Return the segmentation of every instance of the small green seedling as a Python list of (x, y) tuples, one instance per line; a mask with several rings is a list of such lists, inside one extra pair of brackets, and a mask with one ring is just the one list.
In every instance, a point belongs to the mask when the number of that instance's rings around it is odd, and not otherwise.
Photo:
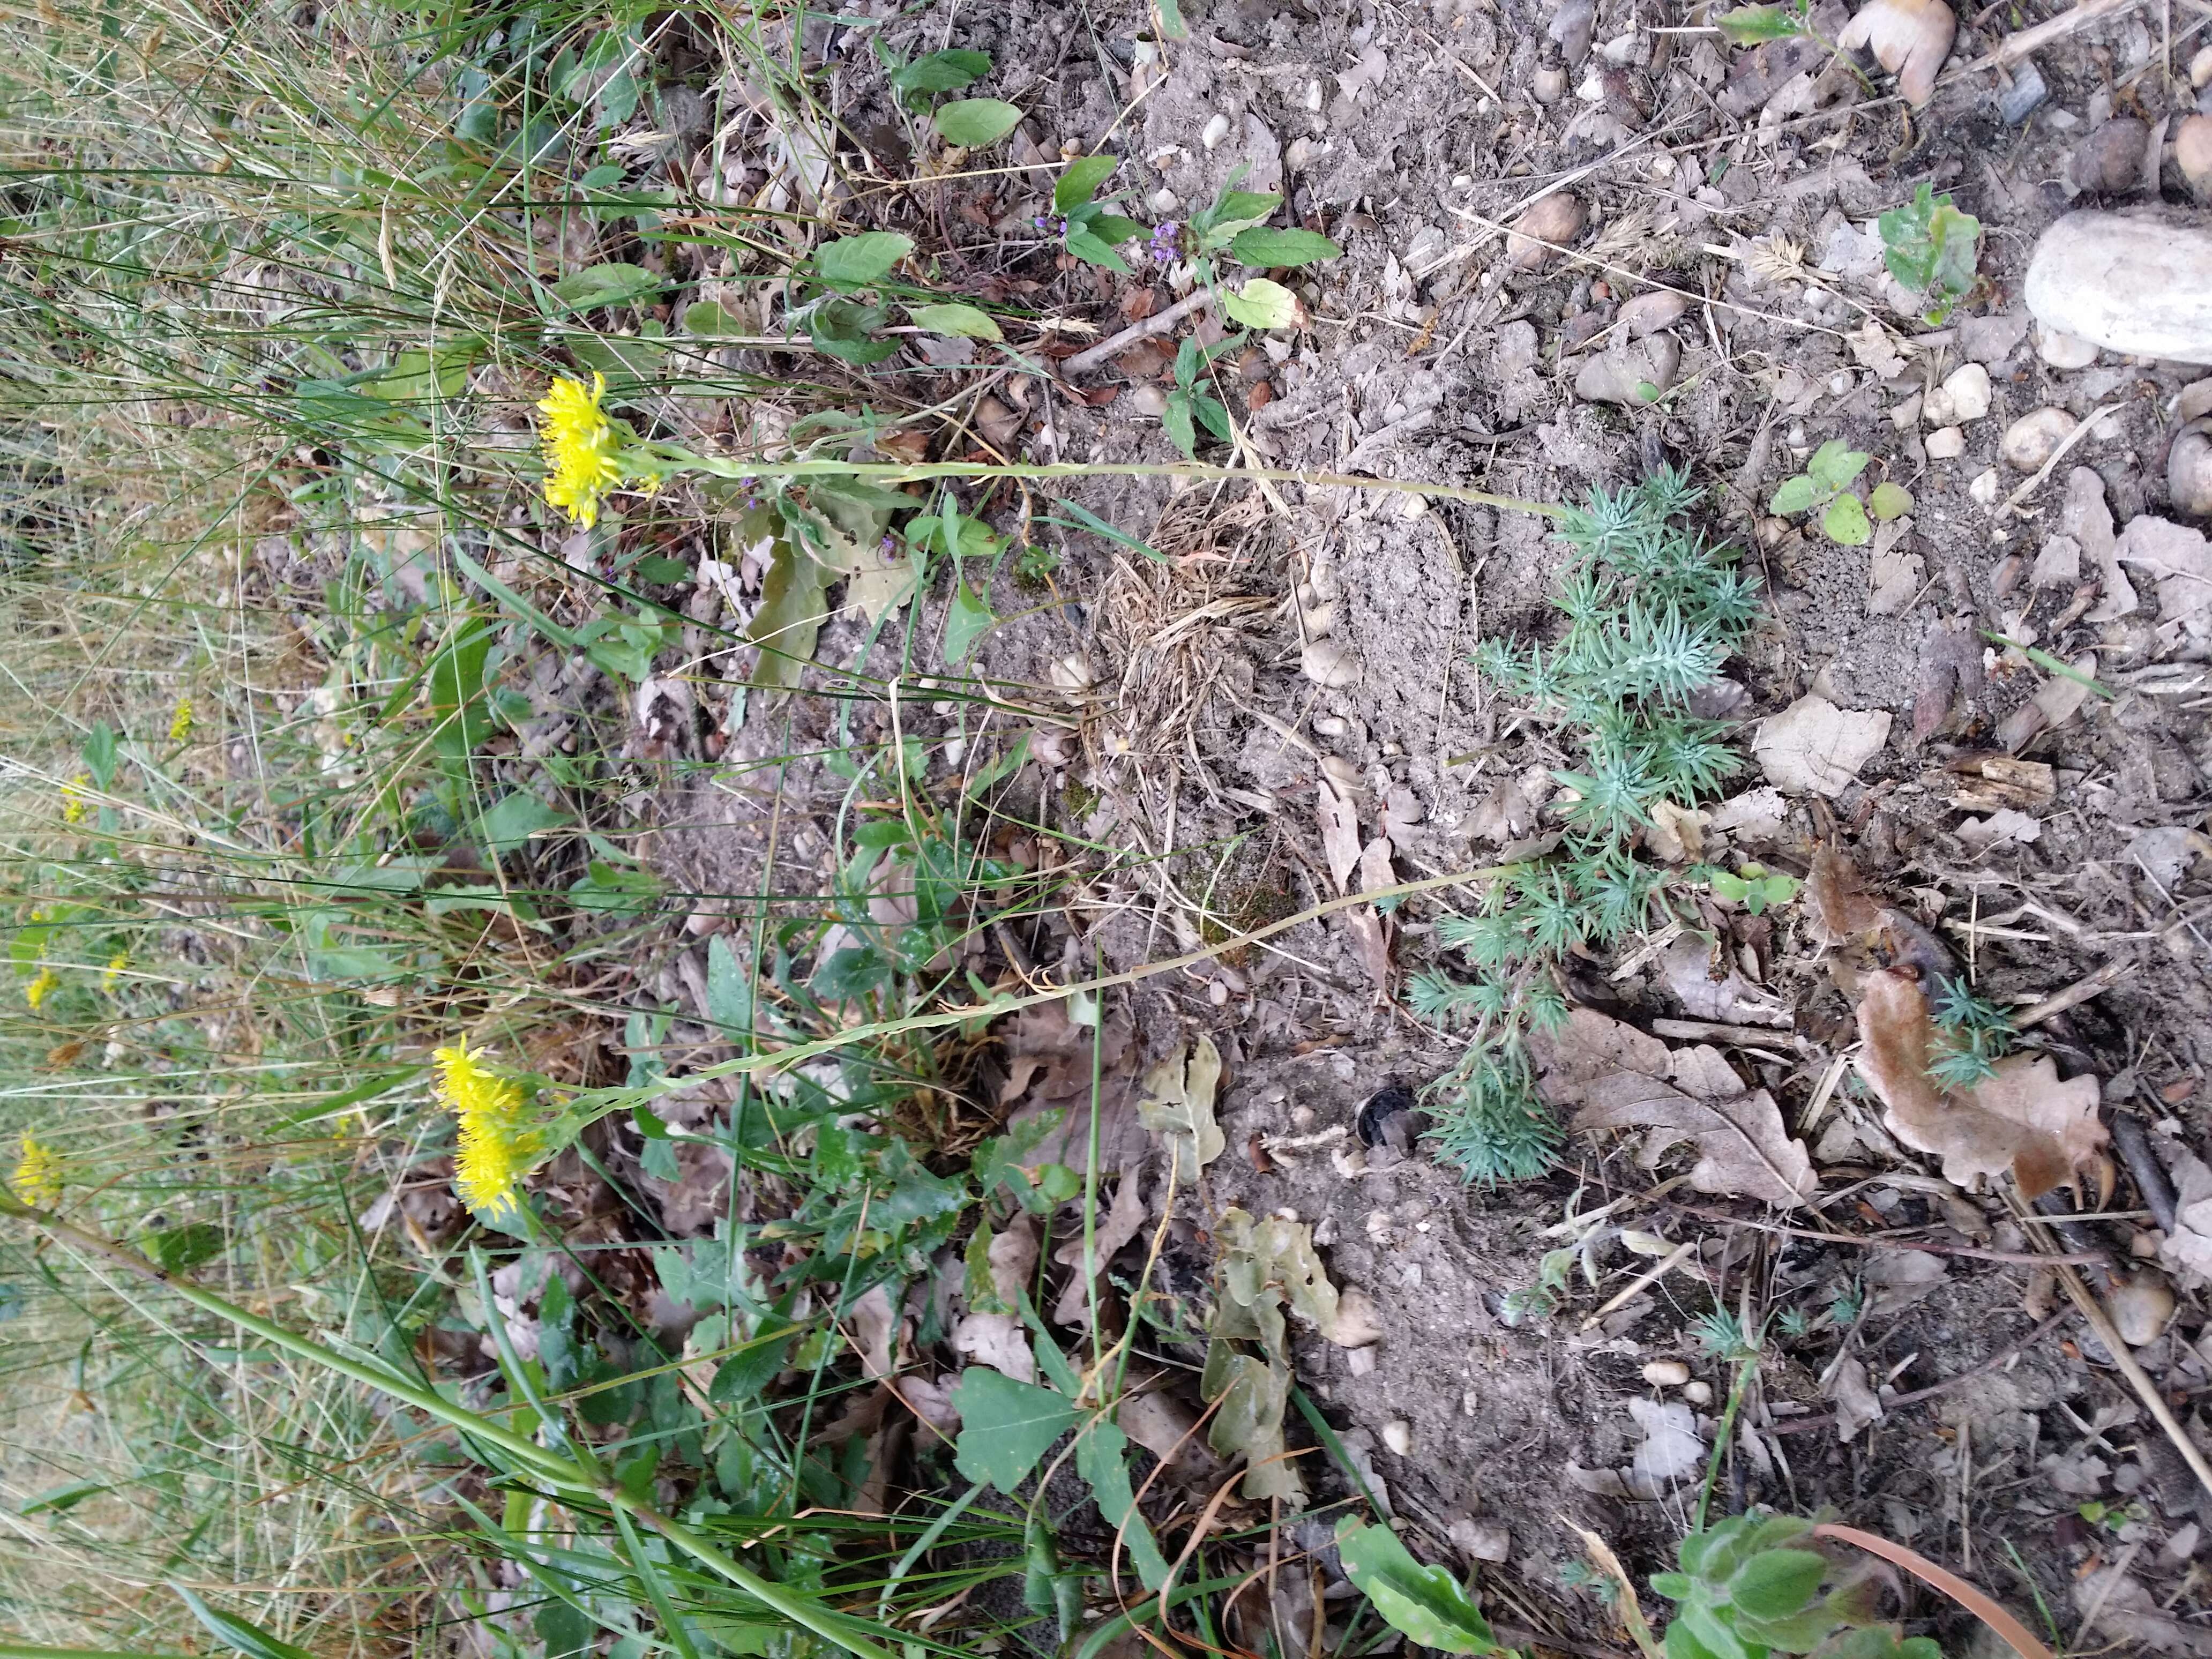
[(1770, 872), (1759, 863), (1746, 860), (1734, 875), (1717, 869), (1711, 873), (1708, 885), (1716, 896), (1741, 904), (1751, 915), (1759, 916), (1767, 907), (1785, 904), (1795, 899), (1802, 885), (1798, 879), (1779, 872)]
[(1807, 0), (1792, 0), (1791, 3), (1756, 4), (1741, 7), (1711, 21), (1737, 46), (1750, 47), (1783, 40), (1805, 39), (1824, 48), (1872, 94), (1873, 88), (1866, 76), (1837, 43), (1829, 40), (1812, 27)]
[(1175, 366), (1176, 390), (1169, 394), (1162, 423), (1170, 437), (1187, 457), (1195, 459), (1198, 423), (1224, 442), (1232, 441), (1234, 434), (1224, 404), (1207, 389), (1203, 378), (1212, 360), (1237, 343), (1243, 337), (1231, 337), (1210, 349), (1201, 347), (1194, 337), (1186, 337), (1180, 344)]
[(1770, 512), (1789, 516), (1820, 508), (1822, 530), (1832, 540), (1842, 545), (1862, 546), (1871, 539), (1873, 520), (1889, 521), (1911, 511), (1914, 500), (1904, 488), (1887, 482), (1875, 487), (1866, 503), (1849, 489), (1872, 459), (1867, 453), (1851, 450), (1842, 439), (1825, 441), (1809, 459), (1805, 471), (1784, 479), (1770, 501)]
[(1876, 224), (1884, 244), (1887, 267), (1899, 283), (1923, 298), (1923, 319), (1930, 326), (1941, 325), (1958, 302), (1975, 289), (1981, 222), (1955, 208), (1948, 193), (1937, 197), (1923, 181), (1911, 203), (1879, 215)]
[[(962, 91), (991, 71), (994, 61), (988, 52), (952, 48), (927, 53), (908, 63), (878, 38), (871, 37), (876, 53), (889, 72), (888, 78), (902, 108), (918, 112), (929, 107), (932, 99), (944, 94)], [(945, 143), (964, 149), (979, 148), (998, 141), (1019, 123), (1024, 113), (1018, 106), (994, 98), (957, 99), (936, 106), (930, 121)]]
[(1929, 1079), (1946, 1089), (1967, 1089), (1996, 1076), (1995, 1060), (2010, 1051), (2015, 1030), (2009, 1013), (1977, 995), (1963, 979), (1953, 978), (1939, 986), (1931, 1009), (1936, 1039), (1927, 1067)]

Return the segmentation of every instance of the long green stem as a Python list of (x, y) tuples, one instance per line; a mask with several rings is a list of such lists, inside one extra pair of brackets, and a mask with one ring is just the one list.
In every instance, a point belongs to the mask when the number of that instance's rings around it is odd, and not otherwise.
[(44, 1210), (34, 1209), (0, 1187), (0, 1214), (28, 1222), (57, 1240), (90, 1252), (151, 1283), (165, 1287), (194, 1306), (252, 1332), (285, 1352), (385, 1392), (471, 1437), (500, 1448), (550, 1484), (590, 1493), (653, 1529), (708, 1570), (771, 1609), (861, 1659), (895, 1659), (888, 1650), (854, 1634), (817, 1602), (793, 1594), (745, 1569), (690, 1528), (611, 1485), (595, 1480), (577, 1459), (558, 1455), (486, 1418), (377, 1365), (353, 1358), (258, 1315), (161, 1267), (136, 1253)]
[(1735, 1374), (1723, 1417), (1717, 1429), (1714, 1446), (1695, 1513), (1692, 1532), (1704, 1532), (1709, 1509), (1723, 1462), (1732, 1439), (1733, 1431), (1758, 1363), (1756, 1355), (1737, 1360)]
[(1255, 482), (1413, 494), (1553, 518), (1562, 516), (1563, 507), (1455, 485), (1333, 472), (1238, 468), (1190, 461), (1165, 463), (1073, 462), (986, 465), (957, 461), (926, 463), (856, 463), (829, 458), (779, 460), (710, 458), (671, 446), (650, 444), (639, 447), (661, 464), (661, 477), (684, 471), (730, 480), (770, 477), (857, 477), (887, 484), (940, 479), (984, 481), (1006, 479), (1042, 483), (1103, 476), (1182, 478), (1194, 483)]

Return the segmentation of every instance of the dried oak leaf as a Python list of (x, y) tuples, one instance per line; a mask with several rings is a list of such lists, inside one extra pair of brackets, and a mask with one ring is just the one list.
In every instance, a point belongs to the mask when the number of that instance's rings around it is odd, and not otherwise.
[(1892, 969), (1869, 974), (1862, 981), (1857, 1021), (1863, 1046), (1857, 1066), (1885, 1104), (1887, 1126), (1905, 1146), (1942, 1158), (1945, 1179), (1963, 1187), (1979, 1176), (2011, 1172), (2024, 1198), (2033, 1200), (2068, 1180), (2102, 1149), (2107, 1135), (2098, 1118), (2100, 1083), (2089, 1075), (2062, 1082), (2047, 1055), (2017, 1055), (1997, 1062), (1996, 1076), (1966, 1091), (1942, 1091), (1927, 1074), (1934, 1035), (1927, 1000), (1917, 980)]
[(1112, 1203), (1094, 1228), (1092, 1273), (1081, 1272), (1085, 1244), (1080, 1228), (1054, 1254), (1056, 1262), (1077, 1268), (1056, 1302), (1052, 1316), (1056, 1324), (1085, 1323), (1090, 1304), (1089, 1285), (1097, 1271), (1139, 1232), (1148, 1213), (1142, 1200), (1137, 1169), (1124, 1169)]
[(1210, 1038), (1201, 1034), (1194, 1048), (1181, 1048), (1145, 1074), (1136, 1114), (1144, 1128), (1159, 1136), (1171, 1151), (1180, 1184), (1195, 1185), (1204, 1166), (1220, 1155), (1226, 1142), (1214, 1116), (1214, 1097), (1223, 1068), (1220, 1054)]
[(1753, 750), (1769, 782), (1790, 793), (1815, 793), (1833, 798), (1855, 781), (1857, 772), (1883, 748), (1893, 718), (1886, 711), (1849, 711), (1814, 693), (1762, 721), (1753, 740)]
[(1758, 1198), (1785, 1208), (1802, 1204), (1815, 1190), (1816, 1178), (1803, 1144), (1789, 1137), (1775, 1100), (1764, 1090), (1747, 1091), (1718, 1049), (1701, 1046), (1677, 1051), (1670, 1057), (1669, 1081), (1629, 1071), (1593, 1081), (1584, 1091), (1586, 1103), (1572, 1119), (1575, 1130), (1648, 1128), (1638, 1160), (1642, 1168), (1654, 1169), (1670, 1146), (1691, 1140), (1699, 1155), (1688, 1179), (1702, 1193)]
[(1831, 847), (1822, 846), (1815, 854), (1804, 891), (1805, 909), (1816, 942), (1831, 947), (1867, 941), (1884, 925), (1884, 908), (1865, 892), (1861, 875), (1850, 860)]

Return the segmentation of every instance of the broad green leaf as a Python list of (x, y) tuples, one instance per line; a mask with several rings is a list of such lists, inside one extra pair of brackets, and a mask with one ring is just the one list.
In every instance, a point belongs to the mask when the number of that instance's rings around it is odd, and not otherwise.
[(1864, 545), (1871, 538), (1871, 527), (1863, 507), (1854, 495), (1844, 494), (1838, 496), (1830, 504), (1823, 516), (1822, 527), (1830, 538), (1841, 545), (1853, 546)]
[(1841, 439), (1832, 439), (1820, 445), (1808, 463), (1807, 472), (1816, 483), (1830, 490), (1840, 490), (1852, 483), (1872, 459), (1867, 453), (1854, 451)]
[(897, 353), (900, 342), (895, 338), (877, 338), (874, 331), (889, 320), (886, 312), (879, 306), (863, 306), (849, 301), (834, 300), (816, 307), (807, 313), (809, 336), (817, 348), (838, 359), (863, 367), (881, 362)]
[(1216, 398), (1201, 392), (1193, 396), (1191, 402), (1193, 411), (1202, 424), (1223, 442), (1233, 441), (1234, 434), (1225, 405)]
[(947, 143), (963, 149), (975, 149), (993, 143), (1010, 132), (1023, 118), (1023, 111), (1013, 104), (994, 99), (969, 99), (952, 101), (939, 107), (933, 117), (934, 125)]
[(1255, 268), (1294, 267), (1340, 257), (1343, 250), (1328, 236), (1302, 229), (1271, 229), (1255, 227), (1238, 232), (1230, 243), (1230, 252), (1241, 264)]
[(964, 663), (977, 642), (998, 621), (987, 605), (962, 578), (956, 586), (946, 615), (944, 648), (947, 665), (957, 666)]
[(1735, 44), (1740, 46), (1796, 36), (1805, 32), (1802, 15), (1792, 7), (1782, 4), (1759, 4), (1739, 8), (1711, 21)]
[[(1280, 207), (1283, 199), (1279, 193), (1225, 190), (1211, 212), (1215, 228), (1231, 234), (1246, 224), (1258, 224)], [(1240, 164), (1233, 176), (1241, 177), (1248, 169)]]
[(1887, 523), (1912, 512), (1915, 500), (1907, 489), (1892, 482), (1883, 482), (1871, 491), (1869, 505), (1875, 519)]
[(783, 690), (797, 684), (813, 652), (820, 628), (828, 614), (823, 595), (826, 573), (810, 557), (781, 537), (773, 544), (769, 570), (763, 579), (762, 604), (744, 635), (747, 641), (762, 647), (754, 684)]
[(743, 336), (748, 331), (718, 302), (701, 301), (688, 305), (683, 313), (683, 327), (688, 334), (707, 338)]
[(1224, 290), (1220, 295), (1224, 307), (1232, 319), (1246, 326), (1263, 330), (1286, 329), (1300, 325), (1304, 309), (1293, 292), (1267, 278), (1256, 277), (1249, 280), (1237, 290)]
[(442, 346), (434, 350), (412, 349), (398, 352), (390, 368), (366, 388), (371, 394), (390, 401), (411, 403), (456, 397), (466, 387), (468, 367), (480, 349), (476, 340)]
[(242, 1619), (208, 1606), (198, 1595), (182, 1584), (171, 1580), (169, 1585), (205, 1628), (220, 1641), (252, 1659), (315, 1659), (308, 1650), (277, 1638)]
[(990, 71), (994, 62), (988, 53), (972, 50), (951, 49), (928, 53), (890, 74), (890, 84), (902, 94), (936, 94), (963, 89)]
[(496, 857), (524, 846), (535, 834), (570, 822), (570, 814), (552, 806), (528, 790), (519, 790), (506, 796), (482, 814), (477, 823), (477, 836), (486, 852)]
[(1829, 1566), (1824, 1557), (1809, 1550), (1778, 1549), (1764, 1551), (1754, 1556), (1729, 1577), (1729, 1589), (1731, 1601), (1742, 1612), (1758, 1620), (1785, 1619), (1803, 1611), (1814, 1597)]
[(434, 751), (449, 768), (463, 764), (478, 744), (491, 734), (492, 721), (483, 699), (484, 668), (493, 637), (491, 627), (471, 617), (451, 643), (441, 647), (431, 662), (427, 687), (428, 700), (434, 725), (432, 740)]
[(915, 247), (912, 239), (901, 234), (878, 231), (865, 233), (827, 242), (817, 250), (814, 260), (815, 272), (823, 282), (836, 286), (851, 288), (872, 285), (882, 282)]
[(1183, 41), (1189, 38), (1188, 27), (1182, 15), (1178, 0), (1153, 0), (1154, 9), (1158, 16), (1162, 37), (1171, 41)]
[(1453, 1575), (1443, 1566), (1419, 1565), (1388, 1527), (1358, 1524), (1347, 1519), (1338, 1527), (1337, 1544), (1346, 1573), (1390, 1626), (1419, 1645), (1456, 1655), (1487, 1655), (1503, 1652), (1484, 1616)]
[(1818, 498), (1818, 490), (1812, 478), (1803, 473), (1787, 478), (1774, 493), (1770, 501), (1770, 512), (1778, 514), (1793, 514), (1808, 510)]
[(998, 323), (989, 314), (975, 307), (962, 304), (939, 303), (908, 307), (909, 317), (916, 325), (937, 334), (994, 341), (1001, 340), (1004, 335)]
[(1146, 228), (1139, 222), (1124, 216), (1109, 213), (1100, 213), (1089, 228), (1100, 240), (1113, 246), (1118, 247), (1133, 240), (1146, 237), (1149, 234)]
[(742, 1036), (752, 1030), (755, 1017), (753, 987), (745, 968), (740, 963), (727, 935), (717, 933), (709, 941), (706, 981), (707, 1018), (726, 1036)]
[(1079, 1419), (1077, 1409), (1060, 1395), (985, 1367), (969, 1367), (952, 1394), (963, 1425), (956, 1443), (955, 1468), (969, 1480), (987, 1482), (1009, 1496), (1016, 1492), (1051, 1445)]
[(595, 264), (566, 275), (553, 284), (550, 291), (571, 311), (581, 311), (632, 303), (659, 291), (664, 280), (635, 264), (617, 262)]
[(849, 572), (844, 601), (848, 608), (859, 610), (872, 626), (894, 609), (904, 605), (915, 592), (922, 568), (918, 561), (902, 556), (896, 547), (886, 549), (879, 539), (864, 546), (854, 567)]
[(1054, 211), (1065, 214), (1070, 208), (1091, 202), (1097, 189), (1118, 166), (1120, 158), (1110, 155), (1096, 155), (1080, 158), (1070, 163), (1055, 184), (1052, 201)]
[(1064, 245), (1069, 252), (1088, 263), (1125, 275), (1130, 274), (1130, 267), (1123, 258), (1100, 236), (1087, 229), (1072, 229), (1066, 237)]
[(1179, 392), (1170, 395), (1162, 417), (1164, 428), (1176, 447), (1188, 458), (1195, 459), (1196, 434), (1192, 410), (1193, 394), (1188, 392)]
[(1136, 1505), (1127, 1461), (1127, 1435), (1113, 1424), (1101, 1419), (1085, 1431), (1076, 1445), (1077, 1470), (1091, 1490), (1106, 1525), (1122, 1531), (1124, 1543), (1146, 1590), (1155, 1591), (1168, 1579), (1170, 1571), (1143, 1514)]
[(104, 792), (113, 787), (118, 754), (118, 734), (114, 727), (103, 720), (94, 721), (88, 732), (82, 751), (86, 766), (96, 785)]

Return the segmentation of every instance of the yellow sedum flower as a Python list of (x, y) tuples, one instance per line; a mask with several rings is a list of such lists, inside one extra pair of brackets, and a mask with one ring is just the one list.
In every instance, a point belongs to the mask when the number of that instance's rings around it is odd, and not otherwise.
[(126, 948), (116, 951), (106, 965), (102, 975), (102, 989), (111, 993), (114, 991), (123, 974), (130, 967), (131, 957)]
[(93, 781), (89, 773), (81, 773), (62, 787), (63, 818), (65, 824), (75, 825), (82, 823), (88, 815), (88, 805), (84, 793)]
[(59, 1204), (63, 1191), (59, 1161), (52, 1150), (26, 1133), (21, 1140), (21, 1156), (9, 1182), (19, 1199), (34, 1207), (50, 1209)]
[(455, 1161), (455, 1186), (468, 1207), (497, 1221), (517, 1212), (515, 1187), (543, 1152), (543, 1137), (525, 1124), (523, 1091), (518, 1084), (486, 1069), (463, 1040), (453, 1047), (435, 1049), (438, 1098), (459, 1119)]
[(179, 697), (173, 712), (168, 734), (171, 741), (182, 743), (189, 739), (194, 728), (194, 705), (190, 695)]
[(586, 528), (594, 525), (602, 497), (625, 483), (617, 433), (600, 404), (605, 388), (604, 374), (594, 374), (591, 387), (567, 377), (556, 378), (537, 406), (544, 416), (539, 436), (549, 474), (543, 487), (548, 502), (566, 511), (574, 521)]
[(25, 988), (25, 996), (29, 1007), (33, 1012), (40, 1011), (49, 994), (60, 984), (58, 977), (51, 968), (47, 967), (41, 969)]

